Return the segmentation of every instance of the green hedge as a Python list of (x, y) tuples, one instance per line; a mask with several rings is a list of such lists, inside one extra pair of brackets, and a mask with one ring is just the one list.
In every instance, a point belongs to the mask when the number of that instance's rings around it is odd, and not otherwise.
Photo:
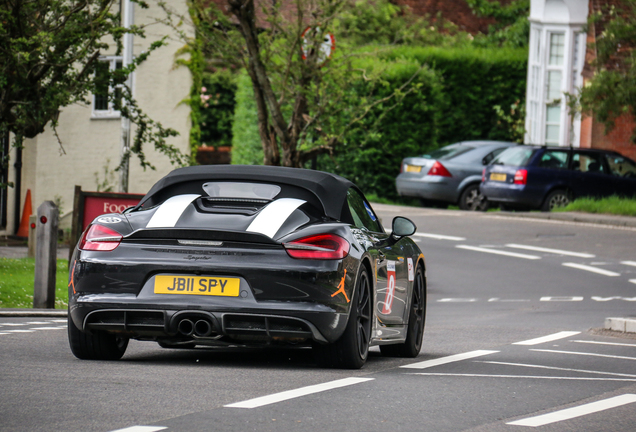
[[(381, 54), (381, 61), (374, 67), (385, 67), (382, 74), (383, 84), (373, 91), (379, 97), (389, 94), (412, 76), (420, 64), (428, 65), (419, 74), (415, 82), (417, 89), (406, 97), (401, 105), (389, 111), (391, 101), (375, 108), (362, 122), (361, 128), (354, 128), (346, 136), (335, 157), (321, 156), (316, 168), (342, 175), (357, 183), (366, 193), (374, 193), (383, 198), (396, 199), (394, 180), (399, 171), (402, 158), (428, 152), (444, 145), (463, 140), (480, 139), (512, 140), (512, 132), (498, 118), (494, 106), (499, 105), (505, 110), (517, 101), (525, 102), (527, 51), (523, 49), (427, 48), (399, 47)], [(253, 95), (249, 79), (244, 76), (238, 82), (233, 130), (233, 163), (262, 164), (262, 151), (258, 133)], [(353, 92), (366, 95), (369, 91), (368, 83), (361, 82), (351, 87)]]

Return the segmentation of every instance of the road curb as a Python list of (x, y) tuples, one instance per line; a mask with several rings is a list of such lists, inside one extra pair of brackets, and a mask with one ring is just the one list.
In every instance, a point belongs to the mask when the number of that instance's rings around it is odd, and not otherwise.
[(67, 317), (67, 310), (43, 309), (0, 309), (0, 317)]
[(582, 223), (620, 227), (636, 228), (636, 217), (599, 214), (582, 213), (576, 212), (554, 212), (550, 213), (544, 212), (515, 212), (501, 211), (488, 215), (499, 215), (509, 217), (513, 217), (531, 219), (551, 220), (556, 221)]
[(610, 330), (628, 333), (636, 333), (636, 318), (606, 318), (604, 328)]

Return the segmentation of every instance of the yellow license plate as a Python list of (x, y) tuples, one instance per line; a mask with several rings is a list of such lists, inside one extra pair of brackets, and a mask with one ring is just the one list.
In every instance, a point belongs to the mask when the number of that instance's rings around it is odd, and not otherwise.
[(173, 294), (196, 295), (225, 296), (237, 297), (239, 295), (240, 279), (236, 278), (212, 277), (188, 276), (156, 276), (154, 284), (154, 294)]
[(491, 173), (490, 176), (490, 180), (495, 181), (506, 181), (506, 174), (502, 173)]
[(421, 172), (422, 167), (421, 166), (407, 165), (406, 166), (406, 172), (413, 172), (417, 173)]

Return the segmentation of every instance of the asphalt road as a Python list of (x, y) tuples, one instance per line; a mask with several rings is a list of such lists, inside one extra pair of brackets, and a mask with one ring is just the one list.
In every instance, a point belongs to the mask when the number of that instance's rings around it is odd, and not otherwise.
[(636, 230), (501, 217), (497, 215), (376, 206), (386, 227), (397, 213), (409, 217), (419, 226), (416, 238), (426, 257), (429, 290), (426, 328), (422, 353), (415, 359), (385, 358), (374, 348), (366, 367), (358, 371), (319, 369), (314, 365), (310, 350), (260, 350), (228, 349), (164, 350), (153, 343), (132, 341), (124, 358), (118, 362), (91, 362), (74, 359), (68, 348), (64, 320), (53, 318), (0, 318), (0, 431), (231, 431), (496, 431), (634, 431), (636, 423), (636, 338), (600, 330), (606, 317), (636, 316)]

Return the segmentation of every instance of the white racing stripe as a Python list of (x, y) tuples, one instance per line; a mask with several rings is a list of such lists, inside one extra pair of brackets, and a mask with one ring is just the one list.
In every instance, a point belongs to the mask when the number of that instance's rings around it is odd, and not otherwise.
[(418, 369), (423, 369), (435, 366), (464, 360), (478, 357), (499, 352), (500, 351), (480, 350), (465, 353), (448, 356), (439, 358), (416, 363), (407, 365), (400, 366), (401, 368)]
[(487, 253), (501, 255), (518, 258), (534, 260), (541, 259), (541, 257), (533, 255), (522, 254), (492, 249), (477, 247), (466, 245), (457, 245), (456, 248), (474, 251)]
[(562, 265), (567, 267), (574, 268), (591, 272), (607, 276), (614, 277), (620, 276), (620, 273), (613, 272), (595, 267), (574, 263), (562, 263)]
[(308, 386), (293, 390), (286, 391), (241, 402), (225, 405), (225, 407), (232, 408), (255, 408), (279, 402), (325, 391), (348, 386), (368, 381), (374, 380), (374, 378), (356, 378), (352, 377), (320, 384)]
[(606, 410), (628, 404), (636, 402), (636, 394), (625, 394), (622, 395), (590, 403), (550, 413), (523, 419), (507, 423), (509, 425), (536, 427), (571, 419), (582, 416)]
[(513, 343), (513, 345), (527, 345), (525, 346), (537, 345), (542, 343), (549, 342), (561, 339), (580, 334), (580, 332), (576, 331), (564, 331), (542, 337), (541, 337), (523, 341)]
[(516, 244), (505, 244), (506, 247), (528, 250), (539, 252), (542, 252), (555, 254), (571, 256), (585, 258), (593, 258), (596, 256), (592, 254), (575, 252), (556, 249), (547, 248), (532, 246)]
[(146, 226), (148, 228), (169, 228), (174, 227), (188, 205), (189, 205), (201, 195), (187, 194), (185, 195), (180, 195), (174, 196), (165, 201), (156, 211)]
[(290, 198), (282, 198), (272, 202), (263, 208), (251, 223), (247, 229), (248, 232), (253, 232), (262, 234), (272, 238), (293, 212), (306, 201)]

